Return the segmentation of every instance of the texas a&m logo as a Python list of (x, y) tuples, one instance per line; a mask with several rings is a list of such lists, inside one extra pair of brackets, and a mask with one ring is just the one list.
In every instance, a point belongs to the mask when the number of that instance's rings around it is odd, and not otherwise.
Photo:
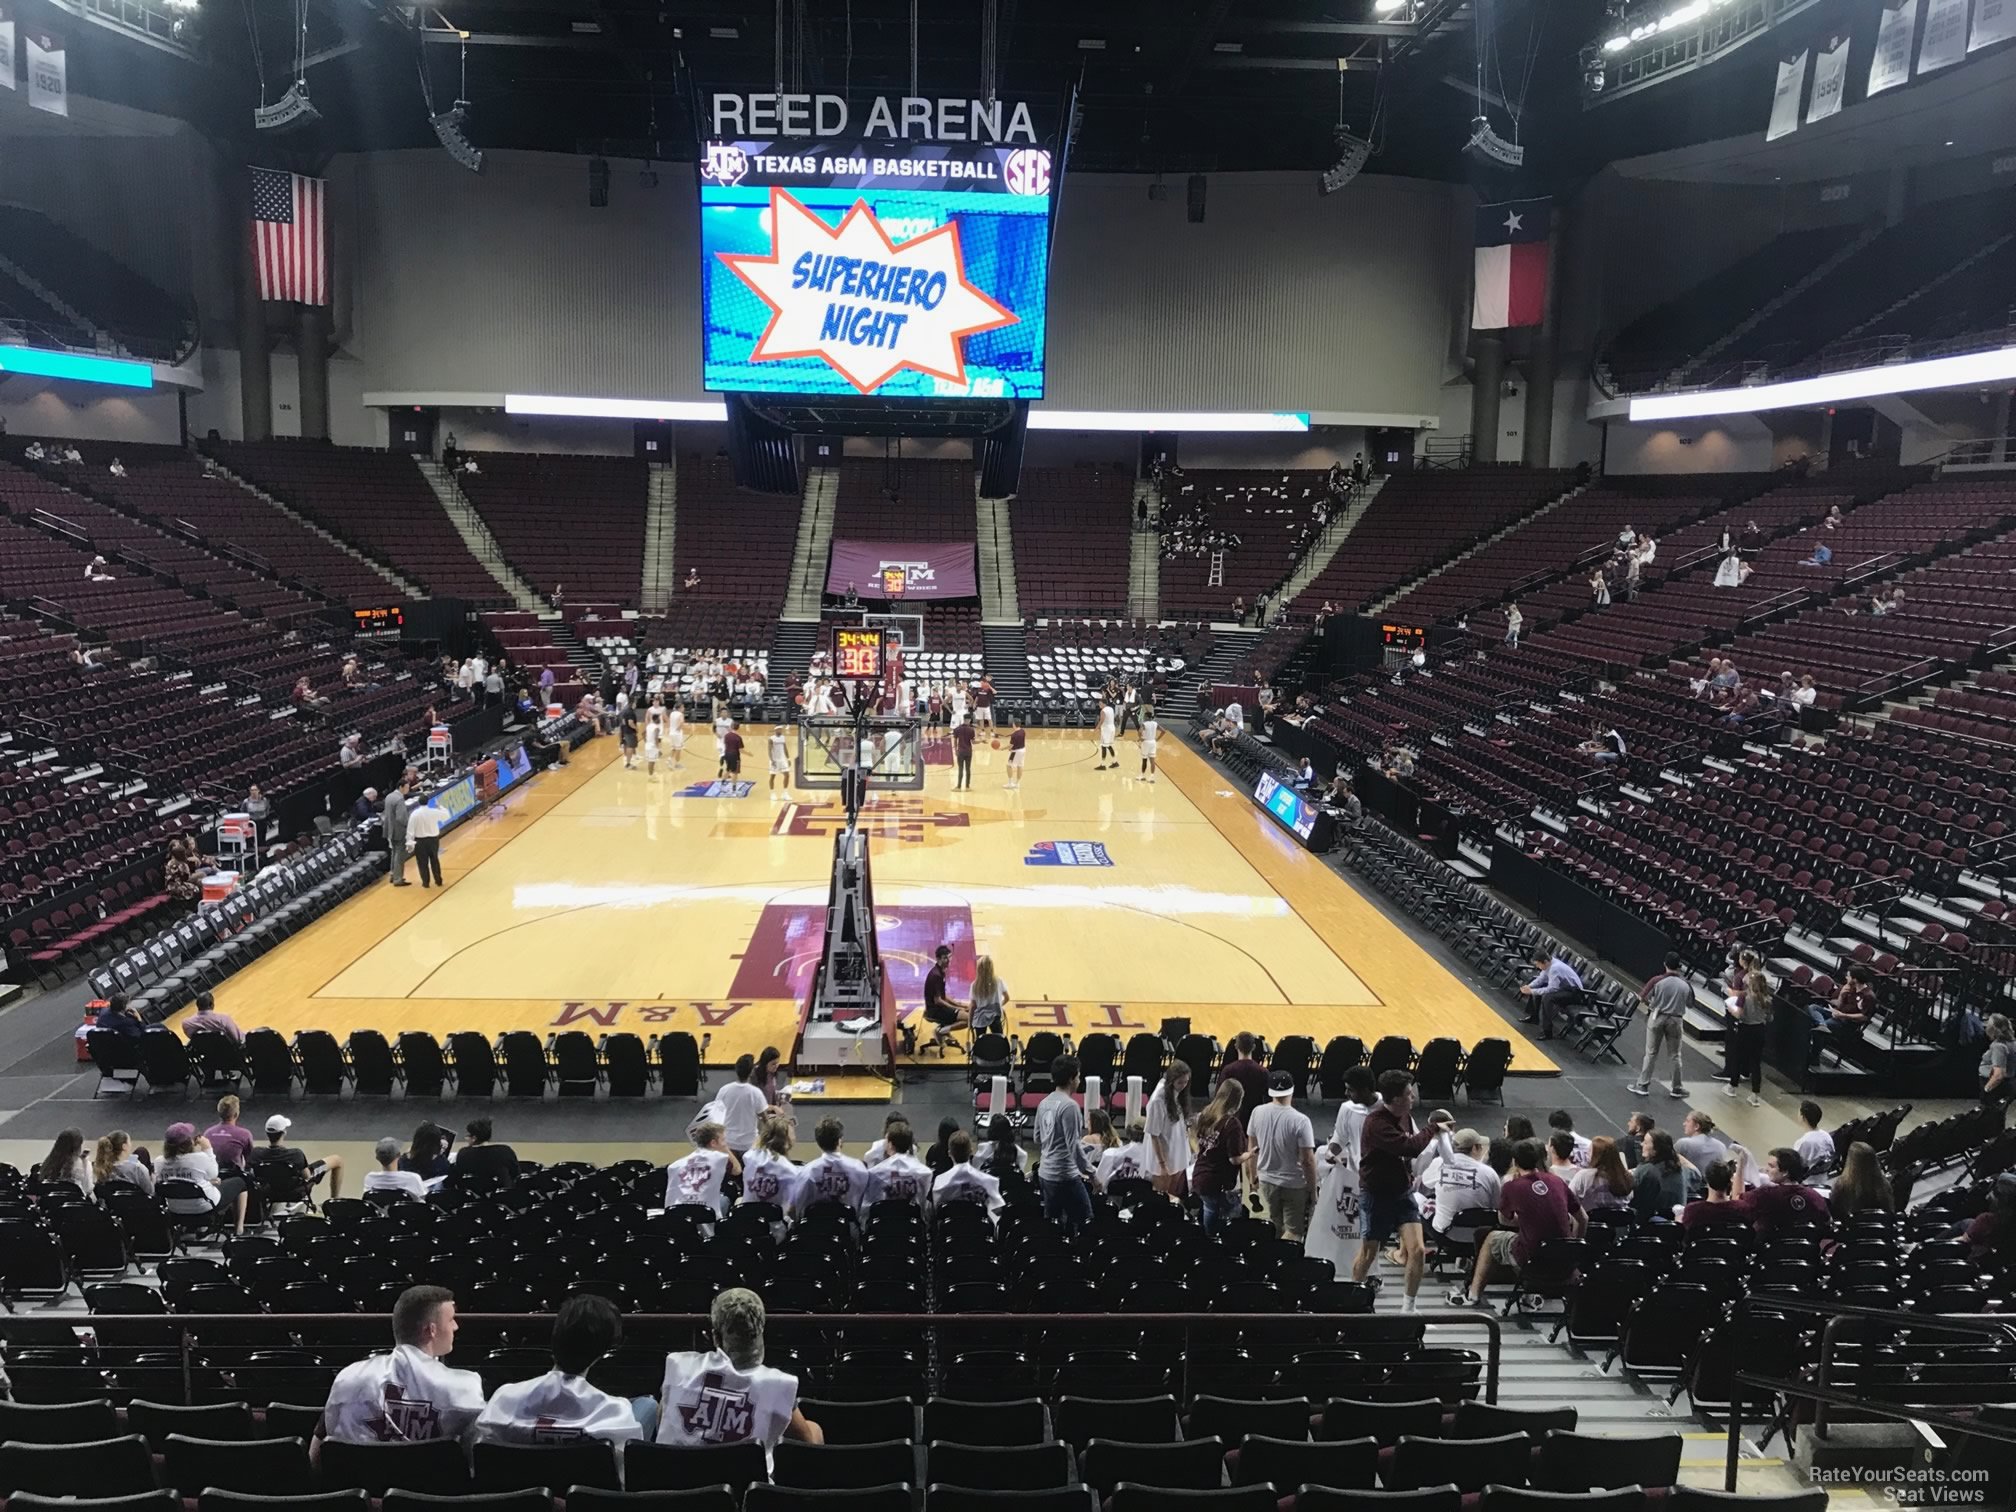
[(703, 1376), (698, 1397), (692, 1405), (681, 1409), (686, 1430), (703, 1442), (716, 1443), (742, 1442), (753, 1437), (753, 1411), (747, 1392), (723, 1384), (721, 1375), (710, 1373)]

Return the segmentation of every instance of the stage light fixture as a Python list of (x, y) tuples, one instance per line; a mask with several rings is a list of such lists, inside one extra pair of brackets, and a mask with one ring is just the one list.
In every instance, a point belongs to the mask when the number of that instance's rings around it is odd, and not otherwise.
[(1318, 187), (1319, 195), (1326, 196), (1339, 192), (1351, 182), (1363, 168), (1369, 156), (1371, 143), (1339, 126), (1335, 133), (1336, 161), (1319, 174)]
[(467, 102), (458, 100), (450, 111), (429, 117), (431, 124), (441, 144), (458, 163), (476, 174), (482, 171), (483, 153), (467, 139), (462, 128), (467, 115)]
[(254, 109), (255, 129), (273, 131), (310, 125), (321, 118), (310, 100), (305, 80), (297, 80), (277, 102)]

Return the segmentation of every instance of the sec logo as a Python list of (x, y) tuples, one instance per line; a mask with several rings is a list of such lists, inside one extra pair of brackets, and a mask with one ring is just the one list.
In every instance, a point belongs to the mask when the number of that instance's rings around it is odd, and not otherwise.
[(1004, 184), (1010, 192), (1020, 195), (1040, 195), (1049, 193), (1051, 179), (1051, 160), (1048, 151), (1032, 149), (1018, 149), (1008, 154), (1004, 170)]

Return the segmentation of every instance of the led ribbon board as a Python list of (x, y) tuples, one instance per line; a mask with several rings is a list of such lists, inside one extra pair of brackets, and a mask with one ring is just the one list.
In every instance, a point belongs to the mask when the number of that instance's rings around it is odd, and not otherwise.
[(713, 392), (1037, 399), (1043, 395), (1049, 234), (1056, 167), (1047, 147), (963, 142), (815, 141), (714, 141), (706, 144), (700, 165), (704, 385)]
[(147, 363), (99, 357), (78, 353), (0, 345), (0, 372), (138, 389), (154, 388), (153, 370)]

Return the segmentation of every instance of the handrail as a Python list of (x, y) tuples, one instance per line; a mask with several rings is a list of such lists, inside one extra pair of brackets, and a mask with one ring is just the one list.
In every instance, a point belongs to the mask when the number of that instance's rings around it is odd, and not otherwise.
[[(1387, 1328), (1414, 1320), (1434, 1328), (1475, 1329), (1485, 1331), (1484, 1401), (1496, 1404), (1502, 1365), (1503, 1327), (1489, 1309), (1461, 1310), (1444, 1308), (1408, 1314), (1340, 1313), (1127, 1313), (960, 1312), (946, 1313), (770, 1313), (765, 1331), (773, 1336), (880, 1327), (984, 1334), (1008, 1328), (1142, 1332), (1144, 1328), (1182, 1329), (1180, 1400), (1190, 1400), (1190, 1345), (1194, 1335), (1250, 1332), (1304, 1334), (1314, 1325), (1340, 1329), (1347, 1336), (1354, 1321), (1376, 1322)], [(389, 1314), (360, 1313), (83, 1315), (101, 1335), (100, 1342), (119, 1347), (119, 1334), (148, 1339), (173, 1336), (187, 1383), (199, 1334), (213, 1321), (226, 1322), (233, 1334), (270, 1332), (284, 1338), (307, 1327), (345, 1325), (377, 1332), (390, 1345)], [(626, 1331), (634, 1337), (640, 1330), (708, 1329), (708, 1315), (688, 1313), (632, 1313), (625, 1316)], [(553, 1313), (464, 1313), (457, 1314), (461, 1326), (520, 1328), (551, 1321)], [(0, 1315), (0, 1340), (8, 1339), (17, 1318)]]
[[(1897, 1328), (1991, 1337), (2008, 1344), (2016, 1344), (2016, 1320), (1989, 1315), (1967, 1314), (1922, 1315), (1773, 1294), (1767, 1297), (1747, 1296), (1737, 1299), (1730, 1322), (1739, 1326), (1754, 1304), (1777, 1310), (1801, 1312), (1833, 1319), (1864, 1319)], [(1755, 1386), (1778, 1395), (1797, 1397), (1833, 1406), (1850, 1407), (1895, 1421), (1923, 1423), (1957, 1433), (2016, 1446), (2016, 1428), (1983, 1424), (1936, 1411), (1888, 1405), (1819, 1385), (1740, 1370), (1731, 1375), (1737, 1386)], [(1744, 1394), (1740, 1389), (1731, 1392), (1725, 1467), (1725, 1490), (1736, 1491), (1742, 1437)], [(1821, 1365), (1826, 1363), (1824, 1337)]]
[(1813, 597), (1812, 591), (1804, 589), (1790, 589), (1748, 607), (1737, 622), (1738, 629), (1759, 619), (1798, 607), (1802, 601), (1809, 600)]

